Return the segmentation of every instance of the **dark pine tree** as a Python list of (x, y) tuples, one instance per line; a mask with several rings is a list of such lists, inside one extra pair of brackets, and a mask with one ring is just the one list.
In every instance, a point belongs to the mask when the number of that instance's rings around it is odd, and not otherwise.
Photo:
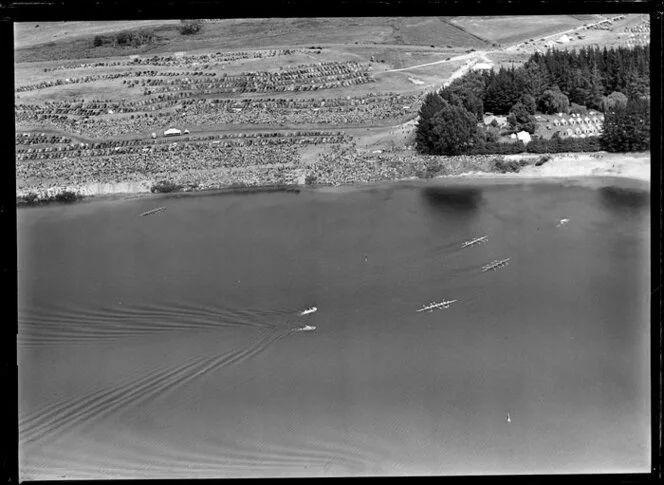
[(650, 104), (647, 99), (631, 98), (624, 107), (618, 107), (606, 113), (602, 133), (600, 137), (600, 145), (602, 149), (611, 152), (625, 152), (650, 150)]

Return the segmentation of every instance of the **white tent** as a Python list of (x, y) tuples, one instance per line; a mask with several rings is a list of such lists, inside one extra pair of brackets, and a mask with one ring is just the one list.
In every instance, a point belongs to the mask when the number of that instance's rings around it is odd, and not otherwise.
[(560, 44), (569, 43), (571, 39), (566, 35), (564, 35), (562, 36), (555, 41)]
[(520, 131), (522, 132), (517, 133), (516, 137), (525, 144), (528, 144), (530, 141), (531, 143), (531, 137), (529, 133), (525, 131)]
[(489, 63), (476, 63), (472, 68), (472, 70), (489, 70), (493, 68), (493, 65)]

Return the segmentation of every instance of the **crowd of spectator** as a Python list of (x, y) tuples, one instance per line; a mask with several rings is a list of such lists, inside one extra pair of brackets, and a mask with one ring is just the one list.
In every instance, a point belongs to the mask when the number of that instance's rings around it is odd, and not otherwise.
[(131, 80), (123, 79), (123, 83), (128, 87), (133, 87), (139, 85), (146, 85), (151, 81), (145, 81), (146, 77), (150, 76), (150, 80), (154, 80), (153, 76), (174, 77), (188, 79), (188, 76), (195, 77), (213, 77), (217, 75), (217, 72), (190, 71), (174, 72), (162, 72), (154, 71), (128, 71), (112, 73), (90, 75), (60, 79), (53, 79), (42, 81), (38, 83), (19, 86), (16, 88), (16, 92), (26, 92), (49, 88), (56, 86), (97, 82), (103, 80), (110, 80), (133, 77), (139, 78), (142, 77), (142, 80)]
[(437, 156), (423, 155), (409, 149), (401, 147), (388, 148), (379, 152), (364, 150), (358, 150), (354, 143), (337, 145), (319, 155), (317, 160), (307, 168), (310, 179), (316, 183), (337, 185), (361, 182), (376, 182), (414, 178), (428, 178), (439, 175), (457, 174), (471, 170), (488, 172), (492, 170), (492, 160), (496, 157), (490, 156), (474, 156), (464, 155), (442, 158)]
[(156, 152), (127, 153), (122, 156), (103, 156), (95, 157), (79, 156), (67, 158), (33, 160), (28, 163), (17, 163), (16, 172), (18, 194), (32, 192), (41, 195), (49, 187), (74, 187), (92, 183), (111, 183), (166, 180), (179, 185), (206, 188), (235, 184), (262, 185), (274, 182), (279, 176), (279, 169), (286, 167), (293, 169), (300, 166), (301, 158), (297, 147), (293, 145), (243, 146), (223, 147), (219, 144), (190, 144), (183, 150)]
[(317, 99), (313, 98), (291, 99), (205, 99), (167, 100), (161, 101), (156, 98), (132, 102), (102, 102), (46, 103), (42, 105), (17, 105), (15, 119), (18, 127), (40, 122), (47, 122), (52, 126), (70, 133), (97, 138), (103, 138), (154, 131), (171, 125), (207, 126), (224, 124), (274, 126), (282, 125), (321, 124), (334, 126), (371, 124), (381, 120), (400, 119), (414, 116), (419, 108), (421, 95), (386, 94), (352, 97)]
[(66, 145), (50, 146), (38, 148), (24, 148), (22, 141), (17, 137), (16, 159), (17, 165), (21, 162), (30, 162), (36, 160), (49, 160), (73, 157), (81, 157), (85, 158), (96, 157), (124, 156), (130, 154), (145, 153), (156, 154), (167, 152), (197, 151), (202, 146), (211, 146), (215, 145), (219, 148), (256, 146), (299, 145), (312, 145), (347, 142), (353, 138), (341, 132), (328, 132), (316, 130), (309, 131), (236, 133), (221, 133), (204, 136), (192, 136), (176, 141), (171, 138), (164, 138), (152, 140), (141, 139), (123, 140), (95, 143), (70, 143)]
[(171, 79), (157, 78), (151, 78), (145, 82), (144, 95), (164, 93), (190, 92), (190, 95), (201, 94), (212, 95), (226, 93), (252, 93), (319, 90), (375, 82), (369, 72), (368, 63), (348, 62), (334, 62), (289, 68), (285, 68), (275, 72), (267, 71), (255, 71), (228, 75), (224, 73), (212, 80), (181, 77)]
[(244, 59), (263, 58), (306, 52), (308, 53), (312, 50), (301, 48), (294, 48), (292, 49), (278, 49), (246, 51), (226, 52), (218, 52), (210, 54), (192, 55), (177, 55), (142, 57), (136, 56), (128, 60), (87, 63), (78, 64), (72, 63), (56, 66), (44, 69), (44, 72), (63, 70), (101, 68), (142, 65), (161, 66), (194, 66), (199, 65), (203, 66), (214, 64), (226, 63)]
[(27, 145), (56, 144), (69, 144), (72, 142), (71, 138), (55, 135), (49, 135), (45, 133), (23, 133), (19, 134), (16, 134), (15, 139), (16, 146)]

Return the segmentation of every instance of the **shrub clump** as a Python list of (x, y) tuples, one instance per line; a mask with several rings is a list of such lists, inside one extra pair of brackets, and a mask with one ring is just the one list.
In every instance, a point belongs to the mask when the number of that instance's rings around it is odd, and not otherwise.
[(182, 185), (176, 184), (172, 182), (168, 181), (161, 181), (153, 185), (150, 189), (152, 193), (165, 193), (174, 192), (178, 191), (182, 189)]
[(535, 166), (540, 166), (549, 161), (553, 158), (552, 157), (550, 154), (547, 154), (540, 157), (539, 158), (535, 164)]
[(492, 161), (493, 165), (493, 171), (501, 173), (518, 173), (522, 167), (529, 163), (525, 160), (518, 161), (516, 160), (506, 160), (502, 157), (498, 157)]
[(179, 30), (182, 35), (191, 35), (199, 32), (202, 26), (201, 20), (182, 20), (181, 25)]
[(77, 193), (73, 191), (64, 191), (54, 195), (53, 199), (59, 202), (74, 202), (79, 200), (83, 197)]

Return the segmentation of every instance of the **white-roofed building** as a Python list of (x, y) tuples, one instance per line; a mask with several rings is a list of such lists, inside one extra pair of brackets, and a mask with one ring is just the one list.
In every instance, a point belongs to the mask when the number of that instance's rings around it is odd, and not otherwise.
[(471, 67), (473, 71), (482, 70), (489, 70), (493, 68), (493, 64), (487, 63), (477, 63)]
[(181, 135), (181, 131), (175, 128), (171, 128), (164, 131), (164, 136), (176, 136)]
[(516, 134), (516, 138), (526, 144), (530, 143), (532, 140), (530, 133), (526, 131), (522, 131)]

